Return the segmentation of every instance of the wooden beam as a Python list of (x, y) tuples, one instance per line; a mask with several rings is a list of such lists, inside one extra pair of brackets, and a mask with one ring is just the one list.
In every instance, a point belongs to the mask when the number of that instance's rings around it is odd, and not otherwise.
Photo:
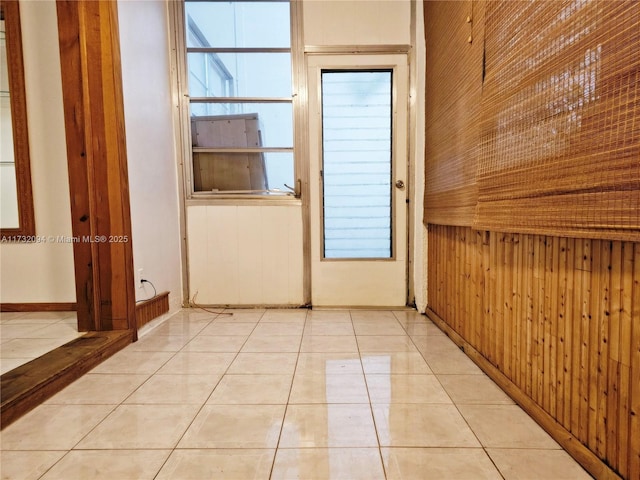
[(128, 179), (117, 11), (117, 1), (56, 0), (57, 7), (63, 91), (73, 235), (80, 240), (73, 244), (74, 250), (78, 312), (78, 326), (81, 331), (135, 329), (135, 303)]
[(91, 332), (45, 354), (2, 375), (0, 381), (1, 400), (0, 413), (0, 424), (3, 429), (18, 418), (48, 399), (107, 358), (132, 342), (134, 332), (130, 329), (110, 332)]

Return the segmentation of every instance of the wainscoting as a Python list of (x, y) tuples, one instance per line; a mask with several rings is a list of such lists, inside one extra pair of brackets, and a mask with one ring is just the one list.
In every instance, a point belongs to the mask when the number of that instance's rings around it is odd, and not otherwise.
[(640, 244), (631, 242), (579, 239), (523, 234), (508, 234), (474, 230), (464, 227), (429, 225), (429, 310), (434, 318), (455, 334), (451, 336), (494, 377), (497, 372), (514, 398), (597, 478), (615, 477), (614, 471), (625, 478), (640, 478), (640, 303)]

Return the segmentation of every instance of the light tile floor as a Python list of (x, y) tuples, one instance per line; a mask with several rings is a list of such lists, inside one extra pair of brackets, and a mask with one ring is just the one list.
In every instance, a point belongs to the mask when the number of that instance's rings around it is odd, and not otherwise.
[(77, 329), (77, 318), (75, 312), (2, 312), (0, 316), (0, 374), (3, 374), (48, 352), (82, 335)]
[(427, 319), (413, 311), (234, 310), (231, 317), (194, 310), (182, 310), (0, 433), (2, 479), (107, 479), (111, 480), (188, 479), (349, 479), (586, 479), (591, 477)]

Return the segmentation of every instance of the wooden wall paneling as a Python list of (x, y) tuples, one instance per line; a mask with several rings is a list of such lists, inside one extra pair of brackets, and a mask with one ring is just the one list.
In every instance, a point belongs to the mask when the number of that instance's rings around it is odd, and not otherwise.
[(606, 317), (608, 323), (602, 327), (606, 329), (606, 336), (608, 348), (608, 355), (604, 358), (601, 353), (602, 376), (606, 373), (606, 391), (605, 404), (600, 406), (607, 412), (606, 421), (602, 424), (603, 430), (599, 435), (606, 438), (606, 458), (616, 463), (619, 444), (617, 436), (618, 426), (618, 407), (620, 372), (620, 322), (622, 306), (622, 286), (621, 282), (623, 273), (622, 256), (623, 242), (609, 242), (611, 253), (609, 268), (610, 276), (609, 299), (606, 309), (608, 313)]
[(557, 321), (556, 336), (557, 340), (556, 349), (556, 376), (555, 417), (559, 423), (566, 427), (564, 422), (565, 414), (564, 408), (565, 392), (565, 377), (564, 372), (566, 367), (565, 358), (566, 332), (567, 325), (566, 318), (567, 280), (567, 238), (558, 238), (558, 263), (557, 272), (558, 280)]
[(586, 442), (588, 433), (589, 387), (590, 369), (589, 360), (590, 316), (590, 310), (591, 286), (589, 281), (591, 269), (591, 243), (588, 239), (583, 242), (583, 253), (581, 290), (582, 298), (580, 361), (579, 386), (579, 412), (578, 429), (579, 437)]
[[(633, 317), (633, 304), (632, 300), (633, 284), (633, 264), (634, 244), (627, 241), (622, 244), (621, 275), (621, 301), (619, 347), (619, 379), (618, 416), (617, 429), (620, 433), (620, 439), (629, 438), (630, 424), (631, 354), (631, 344), (632, 334), (632, 326), (633, 318), (640, 318), (639, 316)], [(617, 461), (620, 472), (628, 474), (630, 449), (628, 442), (620, 441), (618, 446)]]
[(631, 320), (632, 318), (630, 349), (630, 377), (629, 381), (630, 385), (629, 430), (629, 455), (628, 478), (640, 478), (640, 320), (640, 276), (640, 243), (636, 243), (632, 245), (634, 250), (633, 261), (633, 265), (629, 266), (632, 277)]
[(571, 431), (572, 380), (573, 376), (572, 355), (575, 343), (574, 336), (574, 312), (573, 308), (574, 288), (575, 280), (574, 273), (575, 257), (574, 259), (575, 244), (575, 240), (567, 237), (565, 251), (565, 273), (566, 281), (565, 296), (563, 301), (564, 307), (563, 317), (564, 321), (564, 342), (563, 365), (563, 409), (562, 424), (567, 430)]
[(606, 383), (602, 383), (601, 367), (601, 357), (606, 344), (606, 338), (602, 339), (603, 319), (606, 303), (602, 300), (606, 299), (608, 286), (608, 278), (606, 274), (608, 265), (608, 257), (603, 250), (603, 243), (599, 240), (594, 240), (592, 244), (591, 303), (589, 322), (589, 350), (588, 354), (589, 364), (587, 384), (588, 384), (588, 446), (602, 456), (602, 442), (597, 433), (602, 427), (598, 413), (603, 396), (606, 396)]
[(638, 244), (628, 242), (550, 237), (542, 235), (478, 232), (469, 228), (430, 225), (428, 280), (439, 287), (429, 291), (429, 311), (440, 316), (454, 314), (446, 323), (472, 348), (476, 350), (517, 389), (562, 428), (626, 478), (634, 478), (638, 468), (638, 377), (640, 348), (638, 320)]

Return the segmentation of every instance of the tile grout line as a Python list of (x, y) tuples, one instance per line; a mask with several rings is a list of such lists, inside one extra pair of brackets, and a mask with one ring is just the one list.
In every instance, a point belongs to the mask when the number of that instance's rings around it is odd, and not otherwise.
[(287, 414), (295, 377), (301, 352), (301, 348), (304, 336), (304, 331), (307, 323), (307, 319), (309, 315), (309, 309), (307, 309), (305, 316), (297, 354), (296, 361), (291, 379), (291, 384), (289, 388), (289, 394), (288, 394), (282, 419), (282, 421), (278, 438), (274, 452), (274, 454), (268, 478), (271, 479), (273, 475), (273, 471), (275, 467), (276, 458), (280, 449), (280, 443), (282, 436), (283, 431), (286, 417)]
[[(369, 402), (369, 407), (376, 436), (376, 440), (378, 445), (378, 451), (383, 473), (385, 480), (388, 478), (386, 467), (384, 461), (378, 428), (374, 413), (367, 379), (367, 375), (365, 374), (364, 367), (362, 360), (362, 354), (360, 350), (360, 346), (358, 340), (358, 336), (355, 332), (355, 326), (354, 329), (354, 334), (358, 351), (358, 356), (359, 358), (368, 398)], [(351, 315), (351, 310), (349, 313), (353, 327), (353, 319)]]
[[(218, 386), (235, 360), (236, 360), (242, 349), (266, 312), (265, 310), (254, 327), (243, 343), (238, 349), (233, 358), (229, 363), (205, 400), (199, 408), (172, 448), (170, 448), (170, 453), (159, 468), (153, 478), (155, 479), (160, 473), (176, 450), (179, 444), (182, 440), (204, 408)], [(214, 322), (217, 318), (221, 316), (221, 313), (219, 313), (206, 325), (188, 342), (176, 353), (180, 352), (192, 341), (201, 334), (201, 332)], [(221, 311), (224, 312), (225, 308)]]

